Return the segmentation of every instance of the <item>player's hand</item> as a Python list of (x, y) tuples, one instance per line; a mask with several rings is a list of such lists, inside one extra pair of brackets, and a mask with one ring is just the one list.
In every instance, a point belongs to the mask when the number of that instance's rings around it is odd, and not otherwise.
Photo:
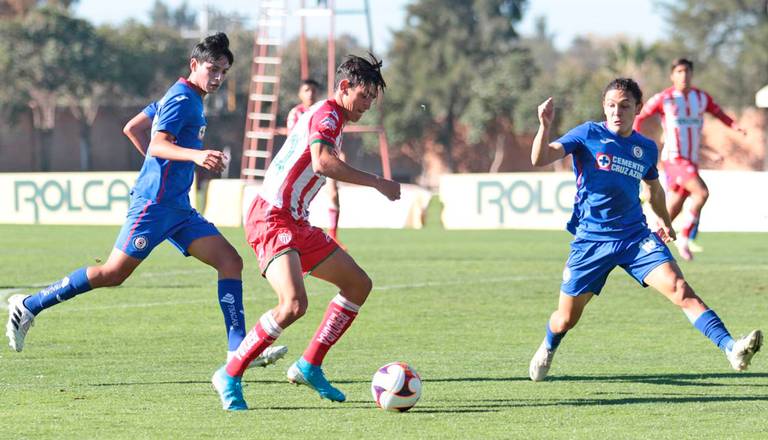
[(541, 125), (545, 127), (549, 127), (552, 122), (554, 118), (555, 112), (553, 103), (553, 99), (554, 98), (550, 97), (538, 106), (538, 117)]
[(218, 173), (222, 172), (225, 168), (228, 157), (223, 152), (215, 150), (200, 150), (194, 162), (207, 170)]
[(394, 181), (382, 178), (377, 179), (377, 190), (384, 195), (390, 200), (392, 201), (400, 199), (401, 191), (399, 183)]
[(676, 233), (673, 227), (661, 224), (659, 228), (657, 229), (656, 233), (659, 238), (665, 243), (676, 240)]

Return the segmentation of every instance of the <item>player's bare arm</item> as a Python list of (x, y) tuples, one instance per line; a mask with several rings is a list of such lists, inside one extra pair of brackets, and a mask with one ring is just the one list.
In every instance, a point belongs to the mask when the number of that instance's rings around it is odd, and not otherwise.
[(666, 199), (664, 189), (657, 178), (652, 180), (644, 180), (643, 182), (648, 186), (650, 194), (649, 203), (653, 211), (660, 220), (661, 221), (660, 228), (657, 232), (664, 242), (668, 242), (677, 238), (672, 223), (671, 219), (666, 206)]
[(168, 133), (162, 131), (155, 134), (150, 143), (149, 147), (153, 156), (162, 159), (178, 161), (191, 161), (204, 168), (210, 171), (219, 172), (223, 171), (227, 158), (225, 154), (216, 150), (197, 150), (189, 148), (180, 147), (174, 143), (175, 137)]
[(537, 133), (533, 141), (531, 155), (531, 161), (534, 166), (543, 166), (551, 163), (564, 157), (564, 150), (561, 144), (554, 142), (550, 143), (550, 128), (555, 114), (553, 102), (553, 98), (551, 97), (538, 106), (538, 116), (540, 123)]
[(329, 146), (319, 142), (311, 145), (310, 150), (311, 150), (313, 171), (335, 180), (374, 188), (391, 200), (396, 200), (400, 198), (400, 183), (382, 178), (373, 174), (353, 168), (340, 159), (337, 155), (332, 152)]
[(143, 112), (140, 112), (125, 124), (123, 132), (129, 139), (142, 156), (145, 156), (150, 142), (150, 137), (149, 133), (152, 123), (151, 119)]

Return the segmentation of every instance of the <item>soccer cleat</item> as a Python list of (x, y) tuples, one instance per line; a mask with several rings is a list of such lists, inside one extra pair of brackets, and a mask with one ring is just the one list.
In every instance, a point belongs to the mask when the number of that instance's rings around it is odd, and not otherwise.
[(231, 411), (245, 410), (249, 409), (243, 397), (241, 378), (229, 376), (226, 371), (226, 366), (222, 366), (213, 374), (211, 382), (214, 388), (217, 392), (221, 400), (223, 409)]
[(337, 402), (344, 402), (346, 398), (343, 392), (332, 386), (326, 379), (320, 366), (315, 366), (305, 361), (302, 357), (291, 365), (287, 372), (288, 381), (296, 385), (305, 385), (317, 391), (321, 398)]
[(265, 349), (258, 357), (251, 362), (248, 368), (259, 367), (266, 367), (275, 363), (284, 357), (288, 350), (287, 346), (270, 346)]
[(693, 240), (689, 240), (688, 245), (690, 252), (695, 253), (700, 253), (704, 251), (703, 247), (698, 244), (694, 241)]
[(541, 381), (545, 379), (551, 366), (552, 360), (556, 351), (547, 349), (546, 340), (541, 343), (541, 344), (531, 360), (529, 367), (529, 376), (532, 381)]
[(6, 327), (6, 335), (9, 340), (9, 346), (19, 353), (23, 350), (25, 338), (30, 327), (34, 325), (35, 315), (30, 312), (24, 305), (23, 301), (29, 296), (18, 294), (10, 297), (8, 301), (8, 321)]
[(762, 346), (763, 338), (761, 330), (754, 330), (746, 336), (735, 341), (731, 350), (725, 353), (733, 369), (737, 371), (743, 371), (747, 369), (754, 354), (758, 352)]
[(691, 251), (687, 240), (677, 240), (676, 245), (677, 249), (680, 256), (683, 260), (689, 261), (693, 260), (693, 255)]

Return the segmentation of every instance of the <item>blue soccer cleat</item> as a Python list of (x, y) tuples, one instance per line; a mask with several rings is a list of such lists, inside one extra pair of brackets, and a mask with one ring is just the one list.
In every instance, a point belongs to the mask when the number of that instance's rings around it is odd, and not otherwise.
[(298, 361), (294, 362), (287, 371), (287, 375), (288, 381), (296, 385), (305, 385), (317, 391), (321, 398), (337, 402), (344, 402), (346, 398), (343, 392), (332, 386), (327, 380), (320, 366), (315, 366), (309, 363), (301, 357)]
[(222, 403), (223, 409), (231, 411), (244, 410), (248, 409), (247, 405), (243, 397), (242, 386), (240, 377), (233, 377), (226, 373), (226, 366), (222, 366), (212, 375), (212, 383), (214, 388), (218, 393)]

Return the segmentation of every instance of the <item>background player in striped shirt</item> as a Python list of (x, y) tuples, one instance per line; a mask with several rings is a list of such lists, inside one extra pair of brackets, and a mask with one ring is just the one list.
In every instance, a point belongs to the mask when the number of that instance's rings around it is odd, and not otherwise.
[(372, 288), (372, 282), (363, 269), (323, 231), (308, 224), (308, 206), (328, 178), (374, 188), (392, 201), (400, 198), (400, 187), (398, 183), (354, 168), (339, 159), (343, 127), (348, 121), (357, 122), (387, 85), (380, 73), (381, 62), (372, 55), (367, 59), (351, 55), (337, 68), (334, 97), (315, 104), (301, 116), (269, 167), (259, 194), (250, 206), (245, 227), (247, 238), (257, 256), (261, 273), (269, 282), (278, 296), (278, 305), (263, 314), (254, 328), (248, 333), (232, 359), (213, 374), (212, 381), (226, 410), (245, 410), (247, 406), (242, 394), (241, 378), (248, 363), (279, 337), (283, 330), (305, 314), (308, 302), (303, 277), (309, 274), (338, 286), (339, 292), (329, 304), (321, 323), (301, 357), (289, 368), (287, 375), (290, 382), (306, 385), (318, 392), (321, 398), (342, 402), (347, 397), (325, 379), (321, 365), (328, 351), (342, 336), (352, 323)]
[[(686, 211), (681, 234), (676, 243), (681, 257), (686, 260), (692, 260), (691, 248), (698, 249), (690, 241), (695, 237), (702, 209), (709, 195), (707, 186), (699, 174), (698, 166), (701, 152), (704, 147), (702, 143), (702, 130), (705, 111), (710, 113), (726, 125), (745, 134), (747, 133), (717, 105), (709, 94), (692, 86), (693, 62), (684, 58), (673, 60), (670, 78), (673, 85), (649, 99), (635, 121), (634, 126), (636, 130), (640, 129), (645, 119), (655, 114), (659, 114), (664, 132), (664, 142), (661, 157), (667, 181), (667, 205), (670, 216), (674, 220), (681, 211), (687, 198), (691, 199), (690, 208)], [(714, 151), (721, 160), (722, 156)]]
[[(317, 100), (318, 91), (320, 87), (319, 83), (312, 78), (302, 80), (297, 96), (299, 97), (300, 103), (293, 107), (288, 114), (286, 125), (289, 133), (298, 121), (301, 115), (305, 113)], [(329, 208), (329, 222), (328, 235), (336, 241), (342, 248), (346, 250), (346, 248), (340, 241), (338, 237), (338, 224), (340, 212), (340, 206), (338, 188), (338, 184), (335, 179), (327, 178), (325, 188), (331, 205)], [(345, 160), (345, 155), (341, 150), (338, 155), (341, 160)]]
[(237, 348), (245, 335), (245, 326), (242, 302), (242, 260), (236, 251), (214, 226), (191, 207), (189, 196), (196, 164), (210, 171), (219, 172), (224, 168), (226, 157), (219, 151), (203, 149), (203, 140), (207, 123), (203, 112), (203, 97), (219, 89), (234, 59), (227, 36), (221, 33), (208, 37), (195, 46), (190, 57), (190, 75), (186, 78), (180, 78), (153, 107), (156, 115), (143, 114), (152, 122), (151, 139), (148, 146), (143, 144), (147, 139), (146, 135), (138, 137), (137, 149), (145, 155), (145, 160), (132, 192), (127, 217), (107, 262), (102, 265), (81, 268), (33, 295), (14, 295), (9, 300), (9, 317), (6, 329), (10, 347), (22, 352), (26, 335), (35, 318), (41, 311), (93, 289), (121, 285), (144, 260), (156, 246), (167, 239), (186, 256), (191, 255), (216, 269), (218, 274), (218, 296), (227, 329), (229, 354)]
[[(566, 333), (576, 325), (589, 301), (601, 292), (611, 271), (618, 265), (644, 287), (651, 286), (680, 308), (692, 325), (724, 352), (733, 369), (743, 371), (762, 344), (762, 331), (754, 330), (745, 338), (733, 339), (718, 315), (705, 304), (687, 282), (665, 243), (676, 237), (666, 207), (664, 191), (658, 180), (657, 162), (658, 150), (654, 142), (633, 130), (633, 122), (642, 107), (642, 93), (636, 82), (628, 78), (617, 78), (607, 85), (603, 93), (604, 122), (587, 122), (571, 130), (554, 142), (549, 141), (549, 130), (555, 115), (552, 97), (538, 107), (540, 125), (532, 145), (531, 159), (534, 166), (542, 166), (572, 154), (577, 191), (572, 216), (567, 228), (574, 236), (563, 273), (558, 306), (547, 323), (545, 337), (530, 362), (529, 375), (534, 382), (546, 379), (556, 350)], [(648, 228), (639, 197), (641, 179), (649, 185), (651, 193), (649, 202), (653, 210), (663, 222), (655, 233)]]

